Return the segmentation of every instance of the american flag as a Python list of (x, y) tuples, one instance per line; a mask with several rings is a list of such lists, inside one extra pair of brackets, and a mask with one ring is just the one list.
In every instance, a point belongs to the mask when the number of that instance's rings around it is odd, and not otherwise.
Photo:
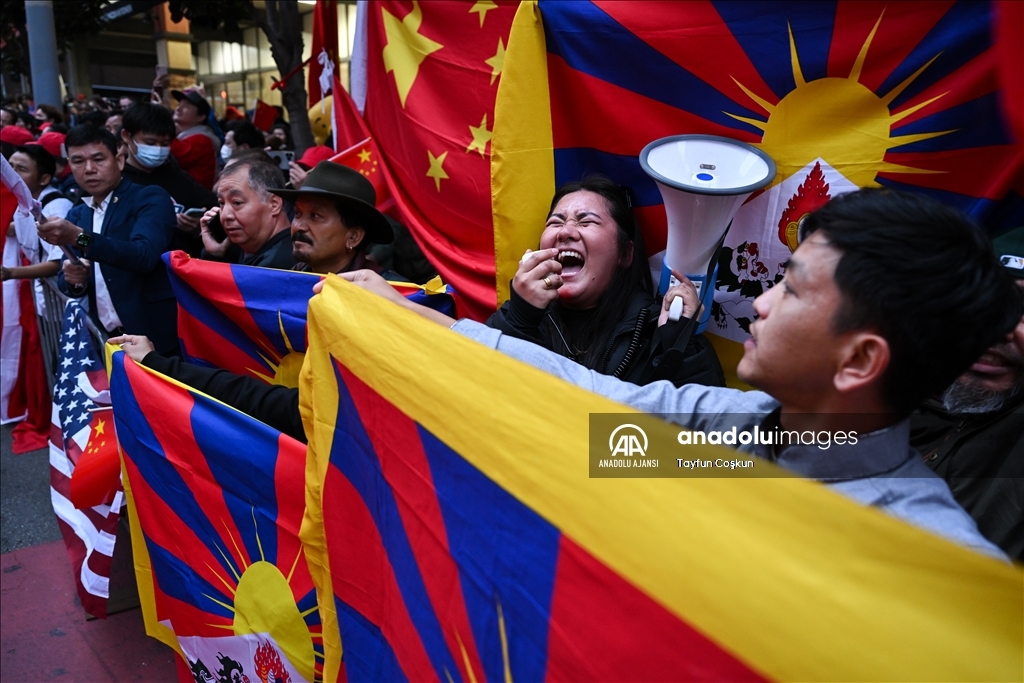
[(70, 558), (78, 593), (84, 609), (93, 616), (105, 618), (109, 591), (109, 578), (116, 531), (124, 494), (120, 484), (110, 503), (82, 510), (75, 508), (70, 499), (70, 482), (76, 464), (87, 446), (91, 432), (91, 409), (110, 405), (109, 382), (97, 348), (86, 327), (86, 314), (79, 302), (71, 299), (65, 307), (61, 339), (60, 361), (56, 369), (50, 442), (51, 499)]

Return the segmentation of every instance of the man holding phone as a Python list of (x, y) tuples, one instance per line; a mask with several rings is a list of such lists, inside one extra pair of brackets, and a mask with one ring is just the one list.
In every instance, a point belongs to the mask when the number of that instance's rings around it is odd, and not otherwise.
[(115, 137), (104, 128), (83, 124), (70, 129), (65, 142), (72, 171), (81, 186), (90, 195), (86, 202), (71, 209), (66, 219), (51, 218), (38, 225), (38, 236), (50, 244), (68, 246), (82, 257), (80, 265), (65, 261), (57, 283), (69, 297), (87, 297), (91, 319), (110, 334), (139, 333), (150, 337), (155, 345), (171, 356), (179, 353), (176, 325), (177, 307), (161, 254), (168, 249), (176, 231), (172, 202), (166, 191), (157, 186), (143, 187), (122, 176), (123, 157), (119, 154)]
[(178, 230), (171, 248), (185, 250), (192, 256), (199, 256), (203, 244), (199, 234), (199, 219), (205, 211), (217, 205), (216, 194), (200, 185), (179, 167), (170, 154), (171, 145), (175, 135), (175, 128), (172, 114), (164, 107), (150, 103), (139, 103), (130, 107), (123, 115), (121, 131), (122, 140), (127, 150), (127, 155), (123, 175), (139, 185), (158, 185), (170, 194), (177, 210), (176, 220)]
[[(282, 199), (271, 191), (283, 189), (284, 178), (275, 166), (258, 160), (245, 160), (231, 164), (224, 170), (218, 185), (218, 199), (220, 206), (207, 212), (200, 221), (204, 250), (203, 258), (236, 262), (229, 250), (233, 244), (244, 253), (237, 262), (246, 265), (283, 269), (291, 269), (296, 262), (292, 255), (292, 244), (289, 231), (290, 221)], [(221, 238), (217, 233), (222, 229), (225, 237)]]

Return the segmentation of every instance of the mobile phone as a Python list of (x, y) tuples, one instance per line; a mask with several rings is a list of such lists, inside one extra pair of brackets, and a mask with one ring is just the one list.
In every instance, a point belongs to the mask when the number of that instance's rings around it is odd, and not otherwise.
[(219, 213), (208, 221), (207, 228), (212, 238), (218, 242), (223, 242), (227, 237), (221, 222)]
[(273, 150), (266, 153), (275, 160), (279, 168), (286, 171), (290, 169), (289, 164), (294, 161), (295, 155), (294, 150)]
[(203, 216), (206, 213), (207, 209), (203, 208), (190, 208), (183, 211), (183, 214), (188, 217), (198, 218)]

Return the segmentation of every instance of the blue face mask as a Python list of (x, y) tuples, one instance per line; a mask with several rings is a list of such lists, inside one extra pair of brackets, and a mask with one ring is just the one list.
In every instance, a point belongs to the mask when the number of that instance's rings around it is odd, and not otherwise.
[(170, 146), (166, 147), (142, 144), (135, 142), (137, 150), (134, 156), (140, 165), (146, 168), (154, 169), (162, 165), (167, 159), (170, 153)]

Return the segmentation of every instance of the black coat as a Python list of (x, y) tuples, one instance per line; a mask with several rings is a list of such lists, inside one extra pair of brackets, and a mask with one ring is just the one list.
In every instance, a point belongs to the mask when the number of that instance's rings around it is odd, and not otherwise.
[[(685, 318), (658, 328), (657, 323), (661, 308), (661, 299), (638, 290), (616, 324), (613, 334), (604, 351), (595, 362), (586, 365), (597, 372), (614, 376), (631, 383), (641, 385), (663, 379), (669, 380), (676, 386), (692, 383), (710, 386), (725, 386), (724, 374), (714, 349), (702, 335), (691, 334), (693, 327)], [(523, 299), (511, 288), (511, 298), (487, 320), (487, 325), (511, 336), (535, 343), (556, 353), (577, 360), (564, 343), (552, 345), (546, 340), (557, 337), (553, 320), (548, 311), (536, 308)]]
[(1000, 411), (977, 414), (949, 414), (938, 401), (928, 400), (911, 417), (911, 445), (920, 452), (926, 464), (947, 482), (956, 501), (977, 521), (979, 532), (1017, 561), (1024, 561), (1024, 392), (1013, 398)]

